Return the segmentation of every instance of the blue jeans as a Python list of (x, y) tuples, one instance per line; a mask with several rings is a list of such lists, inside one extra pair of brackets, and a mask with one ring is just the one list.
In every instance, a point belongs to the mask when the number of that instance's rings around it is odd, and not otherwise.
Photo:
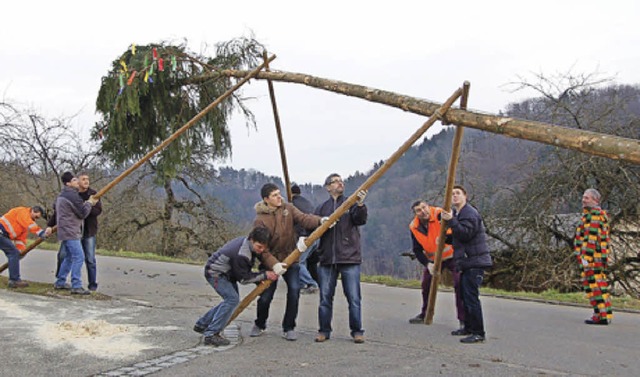
[(93, 289), (97, 288), (97, 267), (95, 254), (96, 248), (96, 236), (82, 238), (81, 242), (84, 254), (84, 260), (87, 268), (88, 284), (89, 289)]
[[(296, 321), (298, 310), (300, 291), (300, 282), (299, 273), (300, 267), (297, 262), (287, 268), (287, 272), (282, 276), (287, 284), (287, 296), (285, 314), (282, 323), (283, 331), (293, 330), (296, 326)], [(277, 287), (277, 281), (275, 281), (263, 292), (258, 300), (257, 307), (257, 317), (254, 323), (258, 328), (265, 329), (269, 313), (270, 305)]]
[(20, 255), (19, 251), (11, 240), (3, 235), (0, 235), (0, 247), (3, 251), (7, 257), (8, 262), (9, 276), (9, 280), (16, 281), (20, 281), (20, 268), (19, 263), (20, 259)]
[(226, 276), (220, 275), (221, 276), (205, 277), (208, 282), (221, 297), (223, 301), (203, 315), (196, 323), (197, 326), (206, 328), (203, 336), (211, 336), (220, 333), (224, 329), (232, 315), (239, 302), (239, 296), (238, 287), (236, 282), (230, 282)]
[(331, 326), (333, 311), (333, 301), (338, 275), (341, 275), (343, 291), (346, 297), (348, 303), (349, 317), (349, 324), (351, 336), (360, 335), (365, 334), (362, 328), (361, 307), (360, 272), (361, 266), (358, 264), (340, 264), (336, 265), (320, 265), (318, 268), (320, 295), (319, 318), (319, 332), (329, 338), (332, 330)]
[[(97, 265), (95, 256), (96, 244), (96, 236), (83, 238), (81, 241), (84, 257), (84, 261), (86, 265), (87, 269), (88, 283), (88, 288), (93, 289), (97, 288)], [(58, 252), (57, 259), (57, 266), (56, 277), (60, 271), (60, 267), (67, 253), (65, 248), (61, 245)]]
[(303, 288), (308, 286), (312, 286), (317, 287), (318, 285), (316, 281), (312, 277), (307, 268), (306, 261), (315, 251), (319, 244), (319, 240), (317, 240), (310, 246), (309, 246), (306, 252), (302, 254), (299, 260), (300, 268), (300, 281)]
[(61, 263), (56, 282), (56, 286), (65, 286), (66, 281), (70, 271), (71, 273), (71, 287), (75, 289), (78, 288), (82, 288), (82, 267), (84, 259), (84, 254), (81, 242), (78, 238), (77, 240), (66, 240), (61, 242), (60, 252), (64, 254), (64, 258)]
[(483, 321), (482, 307), (479, 298), (479, 289), (483, 281), (484, 271), (483, 269), (472, 268), (461, 272), (460, 287), (463, 300), (465, 315), (464, 324), (465, 322), (465, 329), (472, 334), (485, 336)]

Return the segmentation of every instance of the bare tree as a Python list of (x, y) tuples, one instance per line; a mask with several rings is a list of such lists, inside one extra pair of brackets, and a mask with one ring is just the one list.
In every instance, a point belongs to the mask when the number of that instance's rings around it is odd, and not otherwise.
[[(500, 283), (519, 289), (538, 290), (552, 288), (567, 291), (577, 288), (577, 276), (571, 255), (575, 228), (580, 214), (580, 198), (585, 188), (596, 187), (603, 195), (603, 207), (608, 210), (610, 216), (612, 243), (610, 278), (618, 289), (637, 295), (639, 287), (638, 272), (640, 268), (636, 254), (638, 229), (638, 197), (640, 193), (640, 167), (618, 161), (578, 153), (564, 149), (538, 145), (529, 147), (530, 157), (520, 166), (513, 166), (520, 172), (528, 172), (518, 184), (500, 188), (490, 196), (499, 198), (485, 216), (489, 233), (495, 241), (497, 266), (490, 278), (495, 285)], [(541, 96), (510, 105), (506, 109), (507, 115), (532, 120), (547, 122), (563, 126), (633, 138), (638, 138), (640, 89), (629, 86), (612, 85), (611, 79), (597, 74), (578, 75), (567, 73), (553, 76), (535, 75), (533, 81), (523, 80), (514, 84), (517, 91), (526, 88), (535, 90)]]

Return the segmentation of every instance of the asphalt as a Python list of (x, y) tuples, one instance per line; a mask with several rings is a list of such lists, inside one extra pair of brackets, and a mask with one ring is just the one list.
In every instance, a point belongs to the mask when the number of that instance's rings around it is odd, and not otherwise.
[[(201, 336), (192, 330), (195, 320), (220, 299), (202, 277), (203, 267), (98, 256), (100, 292), (112, 298), (107, 300), (90, 300), (66, 295), (38, 296), (24, 294), (17, 290), (0, 290), (0, 376), (183, 376), (318, 376), (432, 376), (537, 376), (541, 375), (636, 376), (640, 368), (639, 313), (616, 313), (610, 326), (588, 326), (582, 322), (591, 312), (585, 307), (555, 305), (493, 297), (481, 297), (488, 339), (485, 343), (465, 345), (449, 333), (458, 326), (451, 292), (439, 292), (433, 325), (407, 323), (419, 310), (420, 294), (419, 290), (363, 284), (363, 321), (366, 339), (365, 344), (354, 344), (349, 335), (346, 302), (339, 288), (335, 299), (332, 338), (323, 344), (313, 342), (317, 327), (318, 295), (302, 295), (298, 320), (298, 341), (288, 341), (282, 338), (280, 328), (285, 300), (285, 284), (280, 282), (271, 310), (267, 331), (261, 337), (248, 337), (255, 314), (254, 302), (224, 331), (233, 344), (219, 348), (203, 345)], [(55, 252), (36, 250), (21, 261), (23, 279), (53, 283)], [(241, 297), (254, 288), (241, 286)]]

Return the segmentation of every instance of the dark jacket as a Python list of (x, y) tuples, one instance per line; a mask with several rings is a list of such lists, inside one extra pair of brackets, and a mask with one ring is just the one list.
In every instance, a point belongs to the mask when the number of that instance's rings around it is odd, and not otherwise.
[(227, 243), (210, 256), (205, 266), (205, 276), (207, 278), (218, 275), (225, 275), (229, 281), (243, 284), (256, 283), (267, 279), (266, 275), (266, 271), (256, 272), (251, 271), (257, 257), (266, 266), (271, 269), (277, 261), (271, 254), (265, 251), (260, 255), (254, 252), (251, 246), (251, 242), (245, 237), (239, 237)]
[[(360, 206), (355, 204), (341, 216), (338, 222), (324, 233), (320, 240), (320, 245), (318, 249), (321, 265), (344, 264), (360, 264), (362, 260), (359, 226), (366, 224), (368, 213), (366, 205)], [(316, 208), (315, 213), (321, 217), (329, 216), (346, 200), (343, 194), (335, 200), (331, 197)]]
[[(93, 237), (96, 236), (98, 228), (98, 222), (97, 218), (102, 212), (102, 203), (100, 199), (94, 206), (92, 206), (90, 214), (85, 218), (84, 225), (83, 238)], [(81, 197), (83, 201), (87, 201), (91, 195), (97, 194), (97, 191), (89, 187), (86, 192), (79, 192), (79, 196)]]
[(271, 240), (268, 246), (270, 253), (280, 261), (282, 261), (296, 249), (296, 245), (297, 239), (294, 228), (294, 224), (299, 224), (306, 229), (313, 230), (319, 226), (321, 218), (312, 214), (305, 214), (299, 210), (290, 203), (284, 203), (278, 208), (270, 208), (263, 200), (255, 204), (256, 216), (254, 222), (254, 226), (262, 226), (267, 228), (271, 234)]
[[(294, 194), (291, 203), (302, 212), (306, 214), (313, 214), (314, 208), (312, 204), (309, 200), (302, 196), (298, 194)], [(294, 224), (295, 231), (298, 237), (303, 236), (308, 236), (311, 232), (306, 229), (299, 224)]]
[(48, 226), (51, 227), (57, 225), (57, 237), (59, 241), (74, 240), (80, 240), (83, 234), (82, 230), (85, 218), (90, 214), (92, 205), (88, 202), (84, 202), (78, 193), (78, 190), (72, 187), (64, 186), (61, 192), (54, 203), (54, 215), (49, 219)]
[(492, 261), (487, 244), (485, 230), (481, 216), (476, 209), (467, 203), (459, 212), (453, 211), (453, 218), (448, 221), (448, 225), (452, 230), (452, 242), (454, 250), (454, 257), (458, 270), (462, 271), (474, 268), (487, 268), (492, 266)]

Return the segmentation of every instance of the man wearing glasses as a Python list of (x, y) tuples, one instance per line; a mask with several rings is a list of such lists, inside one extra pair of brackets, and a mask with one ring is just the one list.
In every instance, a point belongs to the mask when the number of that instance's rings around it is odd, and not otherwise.
[[(323, 342), (329, 339), (332, 331), (331, 323), (333, 312), (333, 301), (338, 275), (340, 275), (344, 292), (348, 302), (349, 320), (350, 333), (355, 343), (363, 343), (365, 339), (362, 326), (361, 307), (360, 272), (362, 259), (359, 227), (367, 222), (367, 208), (364, 204), (364, 200), (367, 194), (367, 190), (362, 190), (357, 193), (358, 202), (345, 212), (335, 224), (322, 235), (318, 252), (320, 256), (318, 271), (320, 290), (319, 322), (319, 331), (315, 339), (316, 342)], [(316, 208), (315, 213), (320, 216), (330, 216), (346, 199), (344, 192), (344, 183), (340, 175), (335, 173), (328, 176), (325, 181), (325, 187), (330, 195), (329, 199)]]

